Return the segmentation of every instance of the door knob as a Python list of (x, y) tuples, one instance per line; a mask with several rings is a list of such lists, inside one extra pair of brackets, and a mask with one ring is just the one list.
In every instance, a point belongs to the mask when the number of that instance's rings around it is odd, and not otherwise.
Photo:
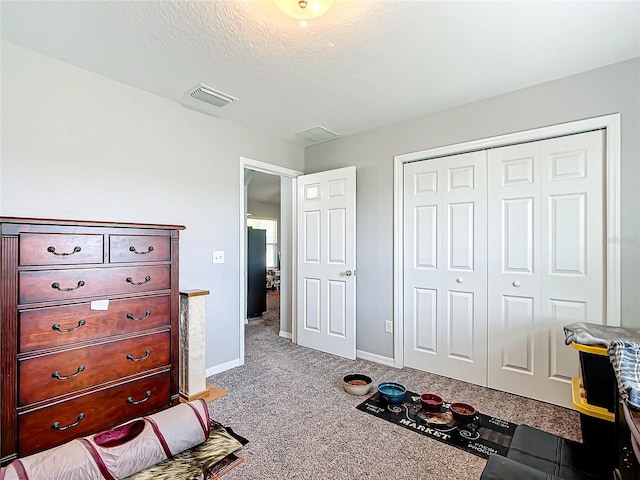
[(456, 282), (460, 284), (461, 284), (465, 281), (464, 280), (462, 277), (458, 277), (457, 279), (456, 277)]
[(512, 284), (513, 286), (517, 288), (520, 287), (520, 282), (516, 281), (515, 280)]
[(346, 277), (349, 277), (353, 275), (353, 272), (350, 270), (346, 270), (345, 273), (344, 273)]

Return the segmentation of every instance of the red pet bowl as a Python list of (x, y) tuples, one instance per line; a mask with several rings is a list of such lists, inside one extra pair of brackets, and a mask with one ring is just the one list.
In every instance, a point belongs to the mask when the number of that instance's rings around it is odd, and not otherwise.
[(439, 395), (431, 393), (422, 393), (420, 397), (422, 408), (428, 411), (435, 412), (439, 412), (441, 408), (443, 403), (443, 399)]

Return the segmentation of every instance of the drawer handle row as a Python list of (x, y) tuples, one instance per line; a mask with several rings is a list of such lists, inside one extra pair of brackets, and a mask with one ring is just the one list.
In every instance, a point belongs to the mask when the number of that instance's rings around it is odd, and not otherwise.
[[(51, 287), (60, 291), (67, 292), (79, 289), (85, 285), (85, 281), (79, 280), (76, 287), (65, 288), (61, 287), (58, 282), (52, 283)], [(146, 276), (143, 282), (134, 282), (131, 277), (126, 277), (126, 282), (135, 285), (142, 285), (147, 283), (151, 281), (151, 276)]]
[[(82, 411), (77, 417), (77, 421), (71, 424), (64, 426), (60, 426), (60, 423), (56, 421), (51, 426), (52, 429), (60, 431), (64, 431), (70, 428), (78, 426), (81, 421), (85, 418), (85, 415)], [(136, 401), (133, 400), (133, 397), (130, 396), (126, 398), (127, 403), (134, 405), (138, 405), (148, 401), (152, 394), (151, 390), (147, 390), (145, 396), (143, 399)]]
[(52, 325), (52, 329), (63, 333), (68, 333), (77, 330), (86, 324), (86, 321), (83, 319), (81, 319), (76, 327), (74, 327), (67, 329), (62, 329), (60, 325), (61, 324), (54, 324)]
[(59, 283), (57, 282), (54, 283), (50, 286), (54, 289), (58, 289), (57, 290), (66, 292), (76, 290), (85, 285), (85, 282), (81, 280), (80, 282), (79, 280), (76, 287), (65, 288), (61, 288)]
[(139, 321), (143, 320), (147, 318), (152, 314), (151, 310), (147, 310), (144, 316), (140, 317), (134, 317), (132, 313), (128, 313), (126, 316), (127, 318), (135, 321)]
[(144, 360), (150, 356), (151, 352), (151, 350), (150, 349), (146, 350), (146, 351), (144, 356), (136, 358), (132, 355), (134, 354), (128, 354), (126, 357), (126, 359), (136, 362), (138, 362)]
[(71, 252), (66, 252), (60, 253), (56, 252), (54, 247), (50, 245), (47, 249), (47, 251), (57, 256), (67, 256), (72, 255), (81, 251), (81, 247), (79, 246), (74, 247), (73, 251)]
[(84, 365), (80, 365), (77, 369), (76, 373), (66, 376), (61, 376), (59, 371), (56, 371), (52, 373), (52, 377), (57, 379), (60, 380), (68, 380), (77, 377), (81, 372), (85, 370), (85, 366)]
[(51, 426), (52, 429), (60, 431), (64, 431), (70, 428), (76, 427), (80, 422), (84, 419), (85, 415), (84, 413), (80, 413), (77, 417), (77, 421), (73, 423), (63, 427), (61, 427), (59, 422), (54, 422)]
[[(55, 371), (52, 373), (52, 377), (61, 380), (68, 380), (77, 377), (81, 372), (85, 370), (85, 365), (80, 365), (75, 373), (67, 376), (61, 376), (60, 371)], [(151, 354), (151, 350), (149, 348), (142, 357), (135, 358), (132, 354), (127, 354), (126, 359), (136, 362), (142, 361), (148, 358)]]
[[(67, 329), (63, 329), (60, 324), (53, 324), (51, 329), (58, 331), (62, 333), (67, 333), (75, 331), (79, 329), (87, 323), (84, 319), (81, 319), (76, 327), (69, 328)], [(125, 317), (131, 320), (138, 321), (143, 320), (147, 318), (152, 314), (151, 310), (147, 310), (144, 316), (138, 317), (134, 317), (133, 313), (128, 313)]]
[(153, 251), (154, 249), (154, 247), (153, 246), (149, 246), (147, 251), (137, 251), (135, 247), (136, 246), (130, 246), (129, 249), (129, 251), (133, 252), (133, 253), (142, 255), (147, 254)]
[(129, 403), (133, 405), (137, 405), (141, 404), (145, 402), (149, 399), (152, 394), (152, 393), (149, 389), (146, 393), (145, 398), (142, 399), (138, 401), (134, 401), (132, 396), (127, 397), (127, 403)]
[(152, 280), (150, 276), (146, 276), (144, 281), (140, 282), (134, 282), (131, 277), (127, 277), (126, 280), (127, 283), (131, 283), (133, 285), (142, 285)]

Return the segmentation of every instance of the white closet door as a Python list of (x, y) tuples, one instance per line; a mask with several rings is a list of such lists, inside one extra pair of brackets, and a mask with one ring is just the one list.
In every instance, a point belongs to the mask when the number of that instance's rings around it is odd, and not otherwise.
[(488, 256), (489, 260), (488, 277), (488, 341), (489, 345), (488, 366), (488, 385), (499, 390), (523, 395), (532, 398), (541, 398), (546, 380), (539, 374), (545, 370), (544, 360), (548, 353), (541, 335), (539, 322), (541, 313), (540, 300), (541, 270), (540, 186), (541, 180), (540, 153), (540, 142), (534, 142), (495, 149), (488, 151)]
[(405, 365), (411, 367), (482, 385), (486, 384), (487, 327), (486, 252), (486, 152), (475, 152), (438, 159), (407, 164), (404, 171), (405, 213), (404, 273)]
[(563, 325), (576, 321), (603, 323), (605, 308), (604, 254), (603, 149), (602, 132), (592, 132), (491, 150), (488, 157), (489, 185), (488, 231), (489, 247), (489, 353), (488, 386), (563, 406), (571, 406), (570, 379), (578, 373), (578, 358), (573, 349), (564, 345)]
[(542, 259), (541, 282), (541, 336), (549, 349), (544, 377), (548, 379), (545, 394), (545, 401), (562, 405), (570, 405), (570, 378), (578, 374), (578, 353), (564, 344), (563, 325), (578, 321), (600, 324), (606, 323), (606, 293), (605, 262), (606, 242), (604, 184), (604, 132), (601, 130), (547, 140), (541, 144), (542, 168), (541, 202), (542, 228), (541, 255)]

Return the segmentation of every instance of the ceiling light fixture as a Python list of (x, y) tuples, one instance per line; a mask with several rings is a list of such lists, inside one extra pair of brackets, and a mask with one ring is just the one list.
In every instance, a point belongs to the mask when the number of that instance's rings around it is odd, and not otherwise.
[(284, 13), (290, 16), (298, 19), (307, 20), (319, 17), (327, 12), (334, 0), (275, 0), (275, 2)]

